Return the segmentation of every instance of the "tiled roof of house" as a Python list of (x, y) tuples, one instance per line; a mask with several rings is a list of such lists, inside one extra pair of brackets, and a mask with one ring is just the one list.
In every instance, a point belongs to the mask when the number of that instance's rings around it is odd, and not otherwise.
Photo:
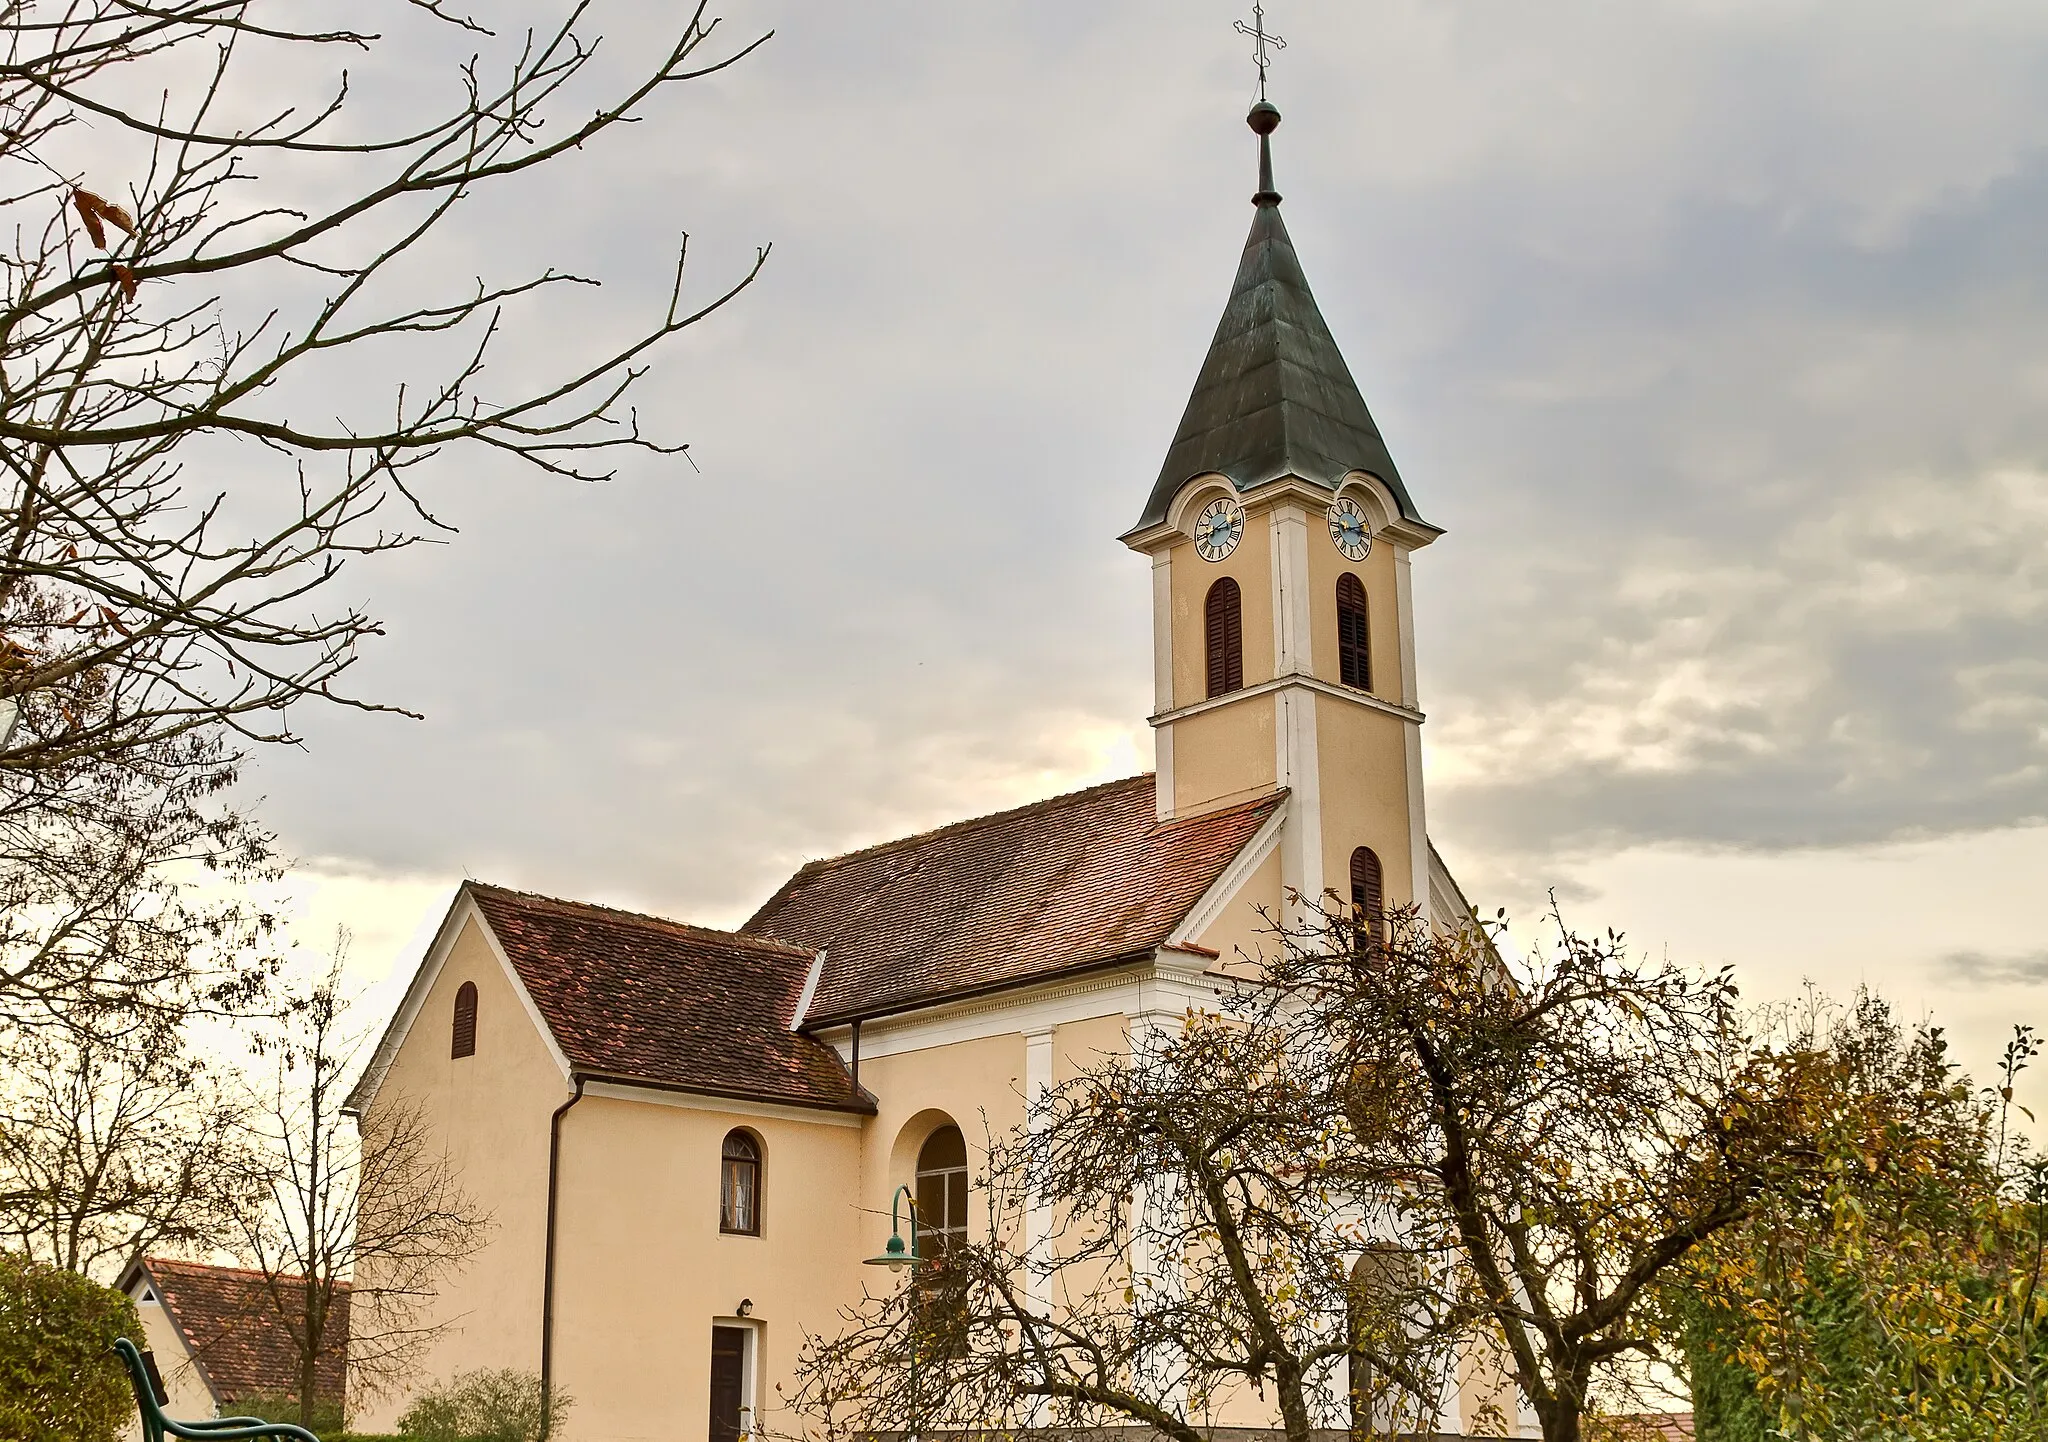
[(872, 1111), (832, 1049), (790, 1029), (814, 959), (811, 951), (760, 937), (717, 931), (599, 906), (552, 899), (470, 882), (464, 888), (483, 914), (572, 1068), (577, 1071), (703, 1093), (851, 1111)]
[[(297, 1286), (297, 1277), (280, 1277), (268, 1283), (261, 1272), (151, 1257), (134, 1264), (122, 1288), (133, 1293), (137, 1270), (148, 1280), (195, 1359), (217, 1401), (224, 1404), (296, 1395), (298, 1385), (298, 1351), (267, 1288)], [(343, 1396), (348, 1336), (348, 1287), (339, 1282), (328, 1334), (332, 1341), (318, 1361), (317, 1385), (321, 1395), (337, 1399)]]
[(746, 923), (745, 931), (827, 951), (827, 964), (806, 1018), (812, 1024), (878, 1014), (934, 1000), (1028, 981), (1142, 954), (1162, 944), (1283, 801), (1285, 792), (1188, 819), (1157, 822), (1153, 776), (1141, 775), (804, 866)]

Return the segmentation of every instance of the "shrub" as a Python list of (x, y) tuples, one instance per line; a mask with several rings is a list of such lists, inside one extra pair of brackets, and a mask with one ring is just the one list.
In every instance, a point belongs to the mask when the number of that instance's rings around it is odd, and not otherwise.
[[(299, 1402), (295, 1396), (257, 1396), (236, 1397), (223, 1411), (236, 1415), (254, 1416), (272, 1422), (299, 1423)], [(341, 1433), (344, 1427), (344, 1411), (340, 1400), (324, 1398), (316, 1398), (308, 1427), (322, 1437)]]
[(112, 1343), (117, 1337), (143, 1338), (141, 1323), (130, 1298), (81, 1276), (10, 1253), (0, 1253), (0, 1442), (116, 1442), (136, 1416), (132, 1391)]
[[(536, 1442), (540, 1435), (542, 1412), (540, 1379), (536, 1374), (515, 1369), (489, 1369), (459, 1374), (443, 1385), (420, 1394), (399, 1420), (400, 1435), (415, 1442)], [(552, 1408), (557, 1436), (563, 1415), (573, 1403), (558, 1387), (552, 1391)]]

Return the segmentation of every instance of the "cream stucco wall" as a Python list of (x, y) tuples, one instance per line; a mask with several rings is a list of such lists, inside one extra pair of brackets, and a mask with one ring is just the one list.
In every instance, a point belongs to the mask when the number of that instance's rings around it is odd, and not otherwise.
[[(487, 1239), (462, 1267), (443, 1276), (434, 1316), (448, 1325), (419, 1356), (419, 1377), (432, 1381), (477, 1368), (538, 1369), (549, 1115), (569, 1094), (561, 1069), (532, 1023), (477, 920), (462, 925), (364, 1120), (373, 1128), (380, 1112), (401, 1106), (420, 1107), (477, 1208), (491, 1219)], [(478, 987), (476, 1052), (456, 1060), (449, 1055), (454, 997), (465, 980)], [(369, 1395), (351, 1378), (356, 1423), (361, 1430), (386, 1430), (403, 1408), (407, 1394)]]
[(1415, 898), (1410, 825), (1409, 775), (1406, 763), (1406, 731), (1411, 724), (1399, 717), (1320, 694), (1314, 698), (1319, 757), (1324, 875), (1342, 896), (1348, 884), (1350, 852), (1359, 845), (1371, 846), (1382, 862), (1386, 898), (1391, 906), (1405, 904)]
[[(137, 1298), (136, 1307), (144, 1332), (144, 1346), (153, 1354), (169, 1400), (163, 1405), (167, 1415), (180, 1420), (211, 1419), (218, 1411), (214, 1397), (178, 1330), (161, 1303)], [(133, 1436), (141, 1437), (140, 1416), (130, 1431)]]
[(1271, 545), (1268, 515), (1262, 511), (1249, 512), (1240, 542), (1231, 555), (1216, 563), (1201, 559), (1191, 540), (1178, 540), (1167, 548), (1171, 567), (1172, 633), (1175, 638), (1172, 707), (1182, 707), (1206, 699), (1205, 605), (1209, 589), (1223, 576), (1233, 577), (1240, 587), (1244, 679), (1248, 686), (1272, 679), (1275, 666)]
[[(857, 1298), (865, 1251), (860, 1181), (862, 1128), (855, 1118), (821, 1112), (813, 1121), (727, 1110), (710, 1099), (631, 1100), (589, 1096), (568, 1114), (563, 1126), (556, 1291), (556, 1375), (576, 1401), (569, 1436), (632, 1440), (701, 1435), (708, 1406), (711, 1326), (736, 1319), (743, 1299), (755, 1328), (758, 1420), (778, 1431), (775, 1384), (788, 1384), (805, 1328), (828, 1331), (838, 1310)], [(730, 1235), (719, 1231), (720, 1152), (725, 1136), (737, 1125), (757, 1136), (763, 1149), (761, 1236)]]

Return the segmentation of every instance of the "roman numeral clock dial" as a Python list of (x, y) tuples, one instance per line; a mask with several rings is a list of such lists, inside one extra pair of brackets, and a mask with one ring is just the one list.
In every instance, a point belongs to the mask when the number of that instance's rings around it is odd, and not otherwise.
[(1234, 498), (1218, 497), (1203, 508), (1194, 525), (1194, 537), (1197, 553), (1206, 561), (1216, 562), (1225, 559), (1236, 549), (1244, 529), (1244, 510)]
[(1369, 553), (1372, 541), (1370, 523), (1364, 511), (1354, 499), (1342, 498), (1333, 503), (1327, 510), (1328, 526), (1332, 540), (1339, 552), (1353, 562), (1362, 561)]

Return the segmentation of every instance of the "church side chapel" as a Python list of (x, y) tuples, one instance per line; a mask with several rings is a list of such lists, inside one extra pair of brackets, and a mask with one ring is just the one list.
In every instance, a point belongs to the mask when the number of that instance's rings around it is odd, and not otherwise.
[[(575, 1399), (568, 1436), (612, 1439), (800, 1433), (785, 1403), (806, 1334), (830, 1335), (842, 1310), (893, 1279), (865, 1263), (890, 1244), (898, 1188), (915, 1198), (920, 1253), (937, 1257), (987, 1224), (974, 1194), (984, 1136), (1021, 1125), (1029, 1099), (1221, 994), (1227, 964), (1293, 896), (1346, 896), (1368, 915), (1411, 905), (1441, 928), (1463, 926), (1472, 914), (1425, 828), (1410, 559), (1442, 534), (1420, 512), (1318, 308), (1283, 219), (1271, 155), (1279, 111), (1262, 98), (1247, 117), (1259, 145), (1252, 223), (1223, 314), (1157, 478), (1121, 541), (1152, 567), (1156, 770), (802, 866), (734, 933), (471, 882), (462, 885), (352, 1099), (370, 1127), (387, 1104), (422, 1108), (493, 1227), (488, 1243), (444, 1285), (423, 1379), (503, 1366), (534, 1370)], [(1432, 1430), (1456, 1436), (1481, 1430), (1501, 1381), (1475, 1361), (1445, 1386)], [(1268, 1404), (1247, 1391), (1212, 1423), (1272, 1427)], [(404, 1397), (362, 1398), (356, 1426), (380, 1431), (404, 1409)]]

